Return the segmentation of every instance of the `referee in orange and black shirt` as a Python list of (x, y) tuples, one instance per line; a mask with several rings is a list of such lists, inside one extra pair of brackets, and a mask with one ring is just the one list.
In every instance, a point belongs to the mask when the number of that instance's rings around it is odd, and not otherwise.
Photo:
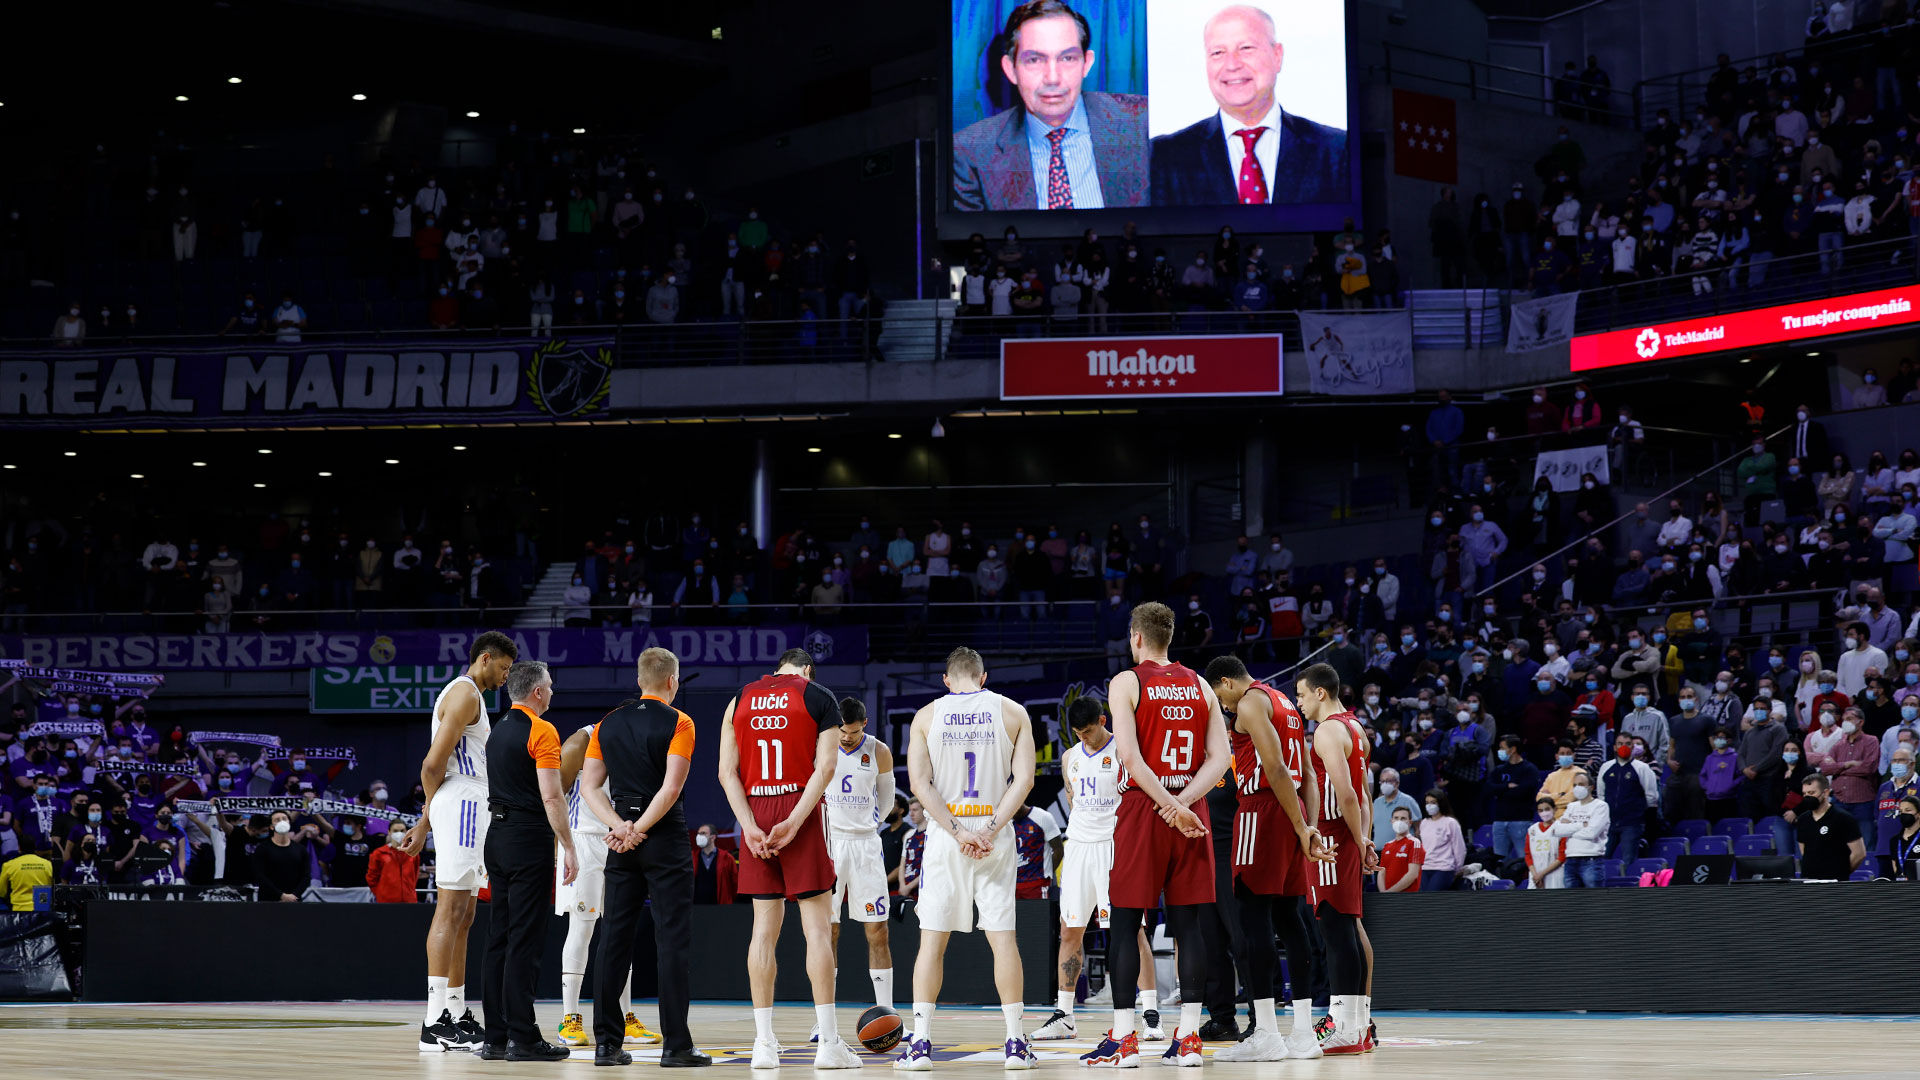
[(534, 1012), (535, 984), (551, 906), (553, 841), (557, 837), (564, 850), (563, 881), (572, 882), (578, 869), (560, 776), (560, 741), (554, 726), (542, 717), (552, 704), (553, 682), (546, 663), (524, 661), (513, 664), (505, 681), (512, 708), (494, 724), (486, 744), (491, 821), (483, 849), (491, 896), (483, 988), (486, 1028), (482, 1059), (557, 1061), (571, 1056), (567, 1048), (550, 1044), (540, 1035)]
[(578, 784), (588, 807), (610, 830), (603, 908), (596, 961), (595, 1018), (596, 1064), (626, 1064), (632, 1059), (622, 1048), (626, 1027), (619, 1003), (630, 976), (642, 904), (650, 899), (656, 940), (659, 1020), (664, 1039), (661, 1067), (704, 1067), (712, 1060), (694, 1047), (688, 1026), (691, 922), (694, 876), (691, 847), (681, 797), (694, 747), (694, 725), (690, 718), (671, 704), (680, 689), (678, 657), (664, 648), (649, 648), (637, 658), (637, 682), (642, 693), (605, 716), (594, 729)]

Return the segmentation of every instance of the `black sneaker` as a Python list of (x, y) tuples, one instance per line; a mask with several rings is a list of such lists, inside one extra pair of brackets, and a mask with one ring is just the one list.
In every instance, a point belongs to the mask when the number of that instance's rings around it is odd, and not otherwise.
[(421, 1024), (419, 1040), (419, 1053), (437, 1053), (452, 1050), (465, 1050), (469, 1048), (463, 1042), (464, 1036), (447, 1011), (443, 1010), (439, 1019), (434, 1024)]
[(594, 1060), (595, 1066), (623, 1066), (631, 1064), (633, 1057), (618, 1044), (596, 1046)]
[(661, 1068), (691, 1068), (706, 1067), (712, 1064), (712, 1057), (697, 1049), (667, 1051), (662, 1054), (659, 1064)]
[(469, 1007), (459, 1020), (452, 1023), (460, 1035), (460, 1048), (477, 1050), (485, 1043), (484, 1030)]
[(1226, 1018), (1210, 1017), (1196, 1032), (1203, 1042), (1237, 1042), (1240, 1036), (1240, 1031), (1234, 1019), (1230, 1017)]
[(567, 1060), (571, 1055), (571, 1049), (542, 1040), (534, 1043), (518, 1043), (509, 1041), (506, 1051), (506, 1061), (556, 1061)]
[(477, 1057), (481, 1060), (508, 1060), (508, 1054), (506, 1045), (484, 1044), (484, 1042), (477, 1052)]

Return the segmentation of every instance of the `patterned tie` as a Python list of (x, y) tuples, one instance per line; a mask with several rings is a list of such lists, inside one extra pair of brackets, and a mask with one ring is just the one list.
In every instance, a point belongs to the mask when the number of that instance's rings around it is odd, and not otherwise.
[(1265, 204), (1268, 200), (1268, 189), (1262, 168), (1255, 154), (1255, 146), (1263, 133), (1268, 130), (1265, 126), (1239, 130), (1233, 133), (1243, 141), (1243, 160), (1238, 179), (1238, 190), (1239, 202), (1243, 204)]
[(1073, 209), (1071, 186), (1063, 155), (1063, 141), (1067, 132), (1066, 128), (1054, 128), (1047, 133), (1049, 148), (1049, 159), (1047, 183), (1047, 209)]

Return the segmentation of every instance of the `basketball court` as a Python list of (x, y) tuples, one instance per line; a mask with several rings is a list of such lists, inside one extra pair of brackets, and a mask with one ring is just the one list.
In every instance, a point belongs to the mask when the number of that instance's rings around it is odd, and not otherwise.
[[(1579, 1076), (1584, 1080), (1670, 1076), (1687, 1078), (1920, 1077), (1909, 1052), (1920, 1043), (1920, 1016), (1838, 1017), (1695, 1015), (1380, 1012), (1381, 1049), (1371, 1055), (1276, 1063), (1207, 1065), (1203, 1074), (1223, 1078), (1397, 1076), (1421, 1079)], [(381, 1003), (169, 1004), (14, 1006), (0, 1008), (0, 1036), (10, 1078), (125, 1076), (158, 1080), (256, 1080), (260, 1077), (422, 1077), (595, 1075), (591, 1048), (576, 1048), (573, 1061), (560, 1063), (482, 1062), (464, 1051), (424, 1055), (417, 1051), (418, 1002)], [(997, 1008), (953, 1007), (935, 1015), (935, 1072), (979, 1077), (1000, 1076), (1002, 1026)], [(753, 1034), (750, 1010), (742, 1003), (696, 1003), (690, 1018), (697, 1043), (715, 1057), (715, 1066), (745, 1078)], [(775, 1030), (791, 1048), (783, 1056), (785, 1074), (811, 1072), (812, 1050), (805, 1042), (812, 1010), (783, 1006)], [(1036, 1043), (1043, 1074), (1084, 1075), (1074, 1059), (1093, 1044), (1080, 1041)], [(870, 1075), (891, 1075), (892, 1055), (863, 1054)], [(551, 1031), (560, 1018), (557, 1001), (537, 1006), (542, 1028)], [(651, 1069), (657, 1049), (634, 1046), (634, 1069)], [(1156, 1069), (1163, 1043), (1143, 1044), (1142, 1069)], [(849, 1034), (861, 1008), (840, 1009), (841, 1033)], [(1085, 1036), (1093, 1015), (1082, 1010), (1079, 1019)], [(1029, 1021), (1036, 1025), (1046, 1011), (1029, 1009)], [(651, 1024), (652, 1011), (642, 1004), (636, 1011)]]

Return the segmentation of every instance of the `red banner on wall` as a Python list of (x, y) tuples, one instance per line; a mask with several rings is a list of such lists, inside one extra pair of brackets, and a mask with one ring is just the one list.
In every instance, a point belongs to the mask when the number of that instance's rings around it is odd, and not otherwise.
[(1282, 348), (1280, 335), (1225, 335), (1221, 336), (1057, 338), (1028, 340), (1006, 339), (1001, 344), (1001, 399), (1105, 399), (1204, 396), (1277, 395), (1282, 393)]
[(1579, 371), (1664, 360), (1842, 334), (1919, 322), (1920, 287), (1906, 287), (1821, 299), (1574, 337), (1570, 343), (1571, 370)]
[(1455, 101), (1450, 98), (1395, 88), (1392, 94), (1394, 152), (1394, 168), (1397, 175), (1449, 184), (1458, 182), (1458, 137)]

